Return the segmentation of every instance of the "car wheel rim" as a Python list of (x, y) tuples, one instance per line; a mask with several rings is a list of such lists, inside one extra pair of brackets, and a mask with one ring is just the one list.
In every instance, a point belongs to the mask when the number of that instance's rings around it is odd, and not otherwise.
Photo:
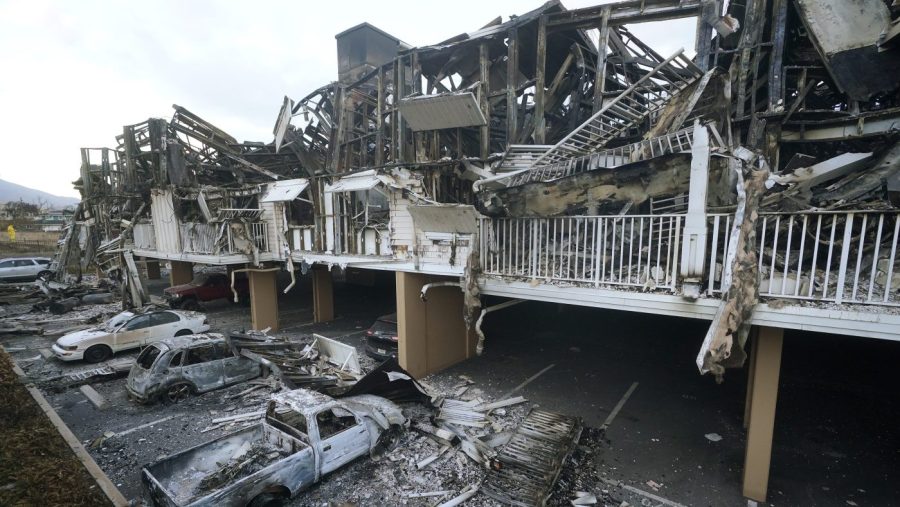
[(175, 386), (169, 390), (169, 397), (170, 401), (175, 402), (180, 401), (188, 397), (189, 392), (189, 388), (185, 385), (179, 385)]

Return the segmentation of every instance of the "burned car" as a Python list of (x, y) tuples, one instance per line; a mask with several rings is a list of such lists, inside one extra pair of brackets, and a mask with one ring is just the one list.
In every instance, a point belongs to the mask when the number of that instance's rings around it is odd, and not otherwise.
[(325, 475), (364, 455), (376, 456), (394, 447), (407, 423), (399, 407), (384, 398), (371, 395), (352, 396), (337, 400), (320, 393), (304, 389), (298, 389), (272, 396), (264, 421), (160, 460), (142, 468), (142, 480), (146, 494), (156, 506), (219, 506), (272, 505), (296, 495), (318, 481)]
[(398, 349), (398, 336), (397, 313), (379, 317), (366, 332), (365, 345), (366, 354), (377, 360), (383, 361), (393, 357), (397, 357)]
[(239, 277), (235, 279), (234, 291), (232, 292), (231, 281), (228, 275), (224, 273), (199, 273), (189, 283), (170, 287), (164, 290), (164, 297), (172, 308), (179, 308), (187, 310), (196, 310), (200, 308), (200, 302), (207, 302), (225, 298), (230, 302), (235, 302), (235, 291), (238, 301), (247, 304), (250, 296), (249, 282), (246, 277)]
[(126, 388), (130, 397), (140, 402), (149, 402), (159, 399), (175, 403), (192, 395), (206, 392), (255, 378), (261, 374), (260, 364), (250, 359), (237, 355), (232, 351), (223, 335), (214, 333), (182, 336), (161, 341), (145, 348), (137, 358), (128, 375)]

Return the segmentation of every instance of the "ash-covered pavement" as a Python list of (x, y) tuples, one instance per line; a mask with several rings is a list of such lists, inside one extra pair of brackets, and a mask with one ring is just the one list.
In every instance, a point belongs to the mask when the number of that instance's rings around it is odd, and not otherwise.
[[(553, 491), (549, 505), (568, 505), (578, 490), (596, 495), (599, 505), (744, 505), (740, 487), (745, 437), (742, 420), (746, 370), (729, 371), (722, 386), (697, 374), (693, 362), (704, 323), (535, 303), (528, 303), (490, 315), (484, 326), (487, 338), (483, 355), (421, 380), (436, 392), (453, 398), (463, 377), (474, 382), (459, 398), (494, 401), (539, 372), (520, 392), (529, 402), (508, 408), (494, 417), (501, 429), (514, 429), (532, 406), (582, 417), (586, 426), (579, 444), (567, 461)], [(885, 366), (900, 359), (894, 344), (860, 343), (824, 335), (787, 333), (773, 456), (770, 501), (774, 505), (889, 505), (900, 493), (895, 470), (900, 470), (900, 437), (890, 422), (900, 417), (894, 377)], [(238, 385), (196, 396), (178, 404), (137, 405), (127, 399), (122, 378), (91, 383), (110, 405), (99, 411), (76, 389), (43, 388), (46, 397), (126, 497), (140, 497), (140, 467), (164, 456), (192, 447), (244, 426), (242, 422), (204, 432), (214, 419), (262, 409), (271, 389), (261, 388), (246, 396), (234, 397), (248, 386)], [(349, 505), (437, 505), (482, 480), (487, 470), (454, 448), (421, 470), (416, 464), (440, 450), (441, 446), (417, 430), (406, 431), (396, 449), (376, 461), (366, 456), (336, 471), (289, 503), (296, 506)], [(302, 282), (280, 300), (281, 336), (308, 341), (315, 332), (356, 346), (365, 371), (375, 366), (362, 349), (363, 331), (379, 316), (395, 311), (393, 287), (335, 286), (336, 321), (313, 325), (309, 283)], [(94, 367), (80, 363), (65, 364), (39, 355), (54, 339), (24, 335), (4, 337), (3, 344), (34, 380)], [(205, 306), (214, 331), (226, 332), (249, 327), (249, 309), (222, 301)], [(425, 422), (431, 414), (422, 406), (405, 406), (408, 415)], [(479, 493), (465, 505), (496, 505), (494, 501)], [(416, 494), (447, 491), (444, 495), (416, 498)], [(165, 285), (158, 281), (151, 289), (159, 292)]]

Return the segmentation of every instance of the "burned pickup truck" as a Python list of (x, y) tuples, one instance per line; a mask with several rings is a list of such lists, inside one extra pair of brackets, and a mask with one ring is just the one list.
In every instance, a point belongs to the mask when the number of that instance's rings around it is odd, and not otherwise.
[(142, 478), (147, 496), (158, 506), (249, 506), (277, 505), (283, 500), (293, 497), (334, 470), (365, 454), (376, 456), (395, 446), (407, 422), (398, 406), (384, 398), (370, 395), (353, 396), (337, 400), (321, 393), (299, 389), (275, 395), (268, 405), (264, 421), (145, 466), (142, 470)]

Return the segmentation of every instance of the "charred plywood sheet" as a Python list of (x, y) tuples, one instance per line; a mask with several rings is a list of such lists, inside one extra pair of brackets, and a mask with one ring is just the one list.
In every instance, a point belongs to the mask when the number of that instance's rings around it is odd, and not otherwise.
[(294, 101), (285, 95), (283, 103), (277, 118), (273, 133), (275, 137), (275, 153), (279, 152), (290, 122), (294, 105)]
[(879, 52), (877, 45), (880, 36), (891, 20), (888, 8), (882, 0), (798, 0), (797, 4), (804, 24), (809, 32), (812, 40), (837, 86), (855, 100), (867, 100), (875, 94), (896, 89), (900, 83), (897, 77), (900, 73), (900, 60), (895, 51)]
[(400, 103), (400, 111), (403, 117), (414, 131), (433, 130), (486, 125), (486, 120), (473, 93), (472, 92), (461, 93), (432, 95), (403, 99)]
[(473, 206), (467, 205), (410, 205), (407, 209), (412, 218), (416, 228), (424, 232), (452, 233), (461, 234), (474, 234), (477, 230), (477, 220), (479, 215)]
[(302, 178), (297, 179), (284, 180), (268, 184), (265, 192), (261, 197), (260, 202), (268, 202), (291, 201), (297, 198), (309, 185), (309, 180)]

